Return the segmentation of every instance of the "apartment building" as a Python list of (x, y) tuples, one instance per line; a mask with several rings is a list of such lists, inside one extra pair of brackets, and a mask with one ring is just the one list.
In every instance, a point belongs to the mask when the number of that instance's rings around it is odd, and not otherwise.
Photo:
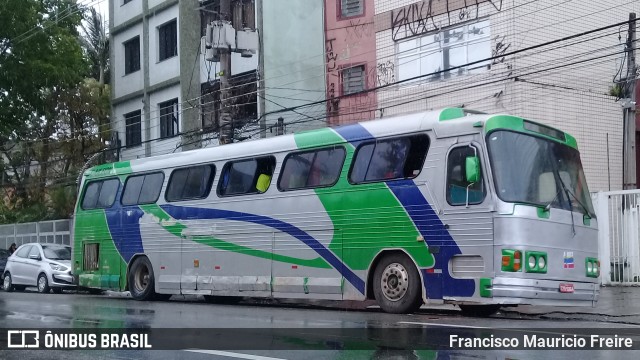
[[(214, 96), (219, 76), (213, 63), (206, 60), (201, 48), (201, 39), (220, 2), (208, 0), (109, 0), (112, 77), (112, 123), (114, 146), (122, 160), (176, 152), (213, 144), (215, 136), (210, 135), (220, 102)], [(239, 54), (231, 54), (231, 75), (240, 77), (236, 88), (240, 91), (249, 92), (240, 85), (247, 83), (255, 85), (255, 73), (258, 63), (257, 56), (243, 57)], [(255, 99), (253, 109), (241, 108), (255, 118)], [(239, 102), (245, 101), (242, 97), (238, 97)], [(228, 13), (229, 21), (233, 13)]]

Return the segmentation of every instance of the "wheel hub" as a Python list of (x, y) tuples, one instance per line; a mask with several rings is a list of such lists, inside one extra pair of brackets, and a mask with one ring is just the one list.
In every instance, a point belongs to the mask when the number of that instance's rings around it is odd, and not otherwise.
[(142, 266), (142, 267), (138, 269), (137, 274), (136, 272), (135, 283), (136, 289), (140, 292), (144, 292), (146, 289), (148, 285), (149, 281), (149, 272), (146, 266)]
[(408, 288), (408, 272), (404, 266), (398, 263), (391, 263), (384, 270), (381, 279), (381, 284), (382, 292), (386, 299), (393, 301), (400, 301), (405, 295)]
[(43, 291), (45, 286), (45, 279), (42, 275), (38, 280), (38, 289), (41, 291)]

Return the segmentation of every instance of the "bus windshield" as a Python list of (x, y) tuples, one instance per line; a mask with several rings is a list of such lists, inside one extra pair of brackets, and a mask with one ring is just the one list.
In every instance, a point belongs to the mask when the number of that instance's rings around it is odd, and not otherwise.
[(508, 202), (528, 203), (541, 206), (559, 208), (583, 213), (593, 218), (594, 213), (578, 151), (570, 146), (536, 136), (508, 131), (494, 131), (487, 138), (491, 164), (494, 175), (496, 191), (501, 200)]

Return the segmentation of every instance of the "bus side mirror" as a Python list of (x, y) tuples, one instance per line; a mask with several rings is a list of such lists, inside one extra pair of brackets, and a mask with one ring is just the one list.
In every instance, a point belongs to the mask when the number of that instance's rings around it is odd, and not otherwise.
[(476, 156), (471, 156), (467, 157), (466, 156), (465, 167), (466, 181), (469, 183), (477, 183), (480, 178), (480, 167), (479, 158)]

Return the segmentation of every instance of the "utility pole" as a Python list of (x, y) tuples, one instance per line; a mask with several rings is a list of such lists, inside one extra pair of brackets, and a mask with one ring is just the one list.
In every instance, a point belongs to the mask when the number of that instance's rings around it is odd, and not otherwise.
[[(218, 119), (219, 119), (219, 141), (220, 145), (228, 144), (232, 142), (232, 119), (229, 111), (230, 109), (229, 92), (230, 90), (229, 81), (231, 74), (231, 53), (230, 49), (225, 49), (220, 51), (220, 67), (221, 71), (220, 76), (220, 107)], [(220, 0), (220, 19), (224, 21), (231, 21), (231, 0)]]
[(623, 189), (637, 189), (636, 178), (636, 146), (635, 142), (636, 132), (636, 113), (635, 109), (636, 103), (636, 74), (635, 51), (634, 47), (636, 38), (636, 13), (629, 13), (629, 24), (628, 37), (626, 45), (627, 57), (627, 73), (625, 81), (626, 96), (627, 100), (624, 105), (624, 138), (623, 159), (624, 163), (623, 176)]

